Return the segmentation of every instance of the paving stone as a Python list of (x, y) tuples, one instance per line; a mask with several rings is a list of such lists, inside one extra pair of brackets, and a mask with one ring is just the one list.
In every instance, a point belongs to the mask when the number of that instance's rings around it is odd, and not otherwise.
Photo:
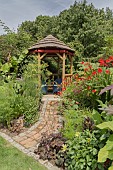
[(29, 142), (32, 142), (34, 140), (32, 138), (28, 138), (25, 140), (23, 140), (19, 142), (21, 145), (24, 145)]
[(31, 137), (37, 133), (37, 132), (38, 131), (34, 130), (25, 135), (28, 137)]
[(28, 137), (26, 135), (22, 137), (17, 136), (19, 137), (15, 139), (14, 137), (14, 139), (15, 141), (20, 143), (22, 141), (26, 140)]
[(33, 140), (31, 141), (30, 141), (24, 144), (25, 149), (26, 148), (30, 148), (33, 147), (37, 145), (37, 141)]
[(41, 132), (39, 133), (34, 135), (33, 138), (34, 139), (38, 141), (41, 137)]

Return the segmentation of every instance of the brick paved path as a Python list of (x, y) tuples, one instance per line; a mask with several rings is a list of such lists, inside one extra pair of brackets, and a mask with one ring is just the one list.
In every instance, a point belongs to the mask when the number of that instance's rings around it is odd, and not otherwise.
[(41, 117), (39, 121), (25, 132), (18, 135), (14, 137), (12, 137), (15, 141), (26, 148), (32, 148), (34, 149), (39, 142), (43, 134), (49, 135), (50, 134), (54, 132), (57, 132), (61, 125), (59, 122), (60, 117), (61, 116), (57, 115), (57, 111), (60, 98), (54, 95), (47, 95), (42, 98), (42, 102), (44, 103), (42, 108)]

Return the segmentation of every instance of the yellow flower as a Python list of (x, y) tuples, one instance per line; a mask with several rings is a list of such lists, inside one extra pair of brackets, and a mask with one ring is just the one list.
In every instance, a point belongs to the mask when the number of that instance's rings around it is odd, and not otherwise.
[(64, 144), (62, 146), (62, 150), (64, 153), (67, 149), (67, 146), (68, 145)]
[(90, 143), (91, 139), (89, 138), (87, 138), (87, 142)]
[(76, 137), (80, 136), (80, 132), (76, 132), (75, 135)]

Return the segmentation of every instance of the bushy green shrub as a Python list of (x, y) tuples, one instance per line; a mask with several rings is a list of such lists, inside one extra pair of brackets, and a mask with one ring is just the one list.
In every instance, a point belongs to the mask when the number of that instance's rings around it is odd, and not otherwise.
[(11, 107), (11, 103), (14, 103), (15, 97), (15, 92), (12, 86), (12, 84), (3, 83), (0, 87), (0, 122), (4, 124), (5, 126), (6, 122), (8, 126), (10, 122), (15, 116), (14, 114), (13, 116), (13, 109)]
[[(74, 138), (75, 134), (75, 133), (79, 131), (79, 132), (83, 130), (83, 123), (85, 119), (89, 117), (92, 118), (92, 111), (91, 111), (87, 109), (80, 110), (78, 109), (76, 110), (72, 109), (68, 109), (70, 110), (65, 110), (64, 115), (64, 125), (63, 132), (64, 136), (68, 139), (70, 139)], [(94, 124), (90, 125), (93, 126), (93, 125)]]
[(87, 130), (83, 132), (76, 132), (75, 135), (74, 139), (72, 140), (67, 141), (65, 152), (66, 152), (66, 159), (65, 166), (66, 166), (68, 170), (96, 170), (96, 167), (99, 170), (104, 170), (103, 164), (97, 163), (97, 159), (98, 151), (100, 147), (100, 141), (98, 140), (100, 136), (98, 131), (93, 131), (92, 133), (88, 130)]
[(0, 85), (0, 89), (1, 93), (0, 98), (0, 121), (3, 125), (7, 125), (9, 127), (12, 120), (15, 119), (20, 118), (18, 117), (23, 116), (24, 118), (24, 122), (27, 126), (31, 124), (35, 121), (36, 121), (39, 116), (38, 111), (40, 105), (41, 97), (41, 92), (40, 87), (38, 87), (37, 65), (33, 63), (32, 64), (28, 64), (28, 65), (24, 73), (23, 74), (21, 79), (18, 79), (8, 80), (8, 82), (2, 82)]

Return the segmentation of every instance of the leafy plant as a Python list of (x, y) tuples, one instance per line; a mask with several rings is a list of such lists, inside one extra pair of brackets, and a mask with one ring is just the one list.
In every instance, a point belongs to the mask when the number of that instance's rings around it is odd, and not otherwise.
[(112, 69), (106, 69), (106, 67), (99, 67), (99, 63), (93, 64), (95, 63), (84, 62), (82, 62), (78, 64), (79, 68), (78, 66), (79, 69), (75, 75), (73, 76), (73, 80), (72, 84), (68, 87), (64, 93), (64, 99), (65, 97), (68, 101), (71, 100), (77, 101), (79, 103), (79, 107), (83, 108), (84, 107), (88, 107), (92, 109), (93, 108), (98, 110), (98, 104), (97, 100), (101, 100), (104, 102), (109, 101), (110, 98), (109, 93), (106, 93), (100, 96), (99, 94), (100, 90), (106, 86), (110, 85), (112, 82)]
[[(111, 160), (113, 160), (113, 134), (110, 134), (108, 139), (104, 147), (100, 149), (99, 153), (98, 154), (98, 162), (104, 162), (108, 159), (107, 158)], [(109, 122), (104, 122), (96, 126), (101, 129), (106, 129), (111, 130), (112, 133), (113, 131), (113, 121), (107, 121)], [(112, 165), (109, 169), (109, 170), (112, 169)]]
[(54, 164), (57, 164), (57, 166), (62, 167), (64, 167), (64, 155), (60, 153), (60, 151), (64, 145), (65, 141), (65, 140), (62, 135), (61, 133), (56, 133), (58, 134), (52, 134), (48, 136), (45, 135), (47, 134), (43, 135), (43, 136), (38, 147), (34, 152), (35, 154), (39, 154), (39, 157), (44, 160), (48, 159), (48, 160)]
[[(62, 131), (64, 135), (67, 139), (73, 139), (75, 135), (75, 133), (79, 131), (83, 131), (83, 129), (87, 128), (88, 129), (93, 128), (93, 124), (94, 126), (92, 119), (92, 111), (91, 111), (87, 109), (79, 110), (78, 108), (77, 110), (71, 109), (67, 110), (69, 109), (65, 110), (64, 115), (64, 126)], [(88, 119), (89, 118), (92, 123), (90, 124), (92, 125), (89, 124), (88, 123), (86, 128), (86, 122), (87, 121), (84, 121)], [(88, 126), (89, 125), (89, 128)]]
[(100, 132), (99, 131), (95, 131), (91, 132), (88, 130), (83, 131), (85, 132), (76, 132), (73, 140), (70, 140), (66, 142), (67, 146), (66, 155), (66, 159), (65, 166), (66, 166), (68, 170), (76, 169), (77, 170), (95, 170), (97, 169), (104, 170), (103, 164), (97, 163), (97, 158), (99, 147), (100, 141), (98, 140), (100, 136)]

